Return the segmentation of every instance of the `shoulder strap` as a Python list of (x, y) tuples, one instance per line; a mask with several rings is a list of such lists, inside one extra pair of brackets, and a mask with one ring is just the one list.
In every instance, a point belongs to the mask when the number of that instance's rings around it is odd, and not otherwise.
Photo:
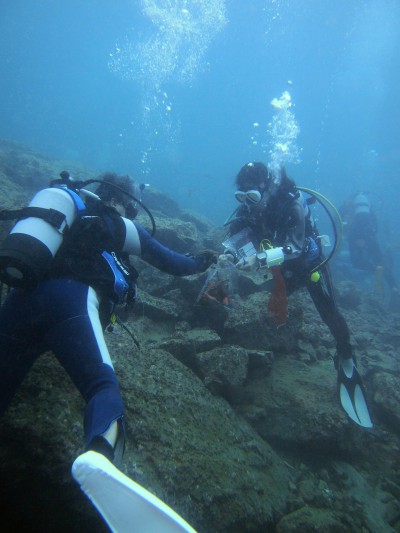
[(85, 203), (79, 195), (74, 191), (64, 186), (57, 185), (54, 187), (58, 188), (62, 188), (61, 189), (69, 194), (74, 202), (76, 208), (78, 213), (78, 217), (83, 216), (81, 215), (85, 212), (87, 208)]

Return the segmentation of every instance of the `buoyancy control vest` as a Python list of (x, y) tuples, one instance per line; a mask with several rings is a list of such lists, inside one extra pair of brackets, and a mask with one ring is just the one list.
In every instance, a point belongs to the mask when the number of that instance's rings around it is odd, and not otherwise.
[(91, 202), (88, 207), (76, 192), (60, 185), (39, 191), (25, 209), (0, 211), (0, 220), (18, 220), (0, 247), (0, 280), (11, 287), (18, 288), (30, 288), (46, 278), (69, 277), (86, 283), (101, 291), (103, 295), (118, 304), (133, 298), (136, 293), (137, 272), (122, 255), (115, 250), (123, 250), (125, 234), (122, 219), (115, 211), (100, 201)]
[(118, 304), (133, 300), (136, 293), (136, 281), (139, 274), (129, 262), (129, 255), (122, 253), (125, 236), (125, 227), (119, 214), (113, 209), (100, 202), (89, 204), (85, 214), (76, 221), (56, 256), (49, 272), (49, 277), (69, 277), (88, 284), (92, 286), (107, 298)]

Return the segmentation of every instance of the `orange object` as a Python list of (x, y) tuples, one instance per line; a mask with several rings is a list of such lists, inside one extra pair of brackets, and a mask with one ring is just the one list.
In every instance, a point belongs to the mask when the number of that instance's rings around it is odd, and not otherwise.
[(268, 303), (268, 309), (272, 316), (273, 320), (277, 327), (279, 327), (286, 324), (287, 316), (287, 301), (286, 286), (285, 281), (282, 275), (280, 267), (276, 266), (270, 268), (274, 280), (274, 284), (271, 297)]

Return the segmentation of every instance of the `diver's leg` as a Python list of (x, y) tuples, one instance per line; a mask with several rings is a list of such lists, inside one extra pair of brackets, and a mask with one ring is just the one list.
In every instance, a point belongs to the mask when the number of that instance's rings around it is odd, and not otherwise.
[(53, 291), (58, 293), (58, 303), (63, 306), (56, 322), (50, 330), (47, 336), (48, 343), (82, 395), (86, 403), (84, 418), (85, 450), (92, 449), (102, 453), (115, 462), (121, 461), (124, 444), (123, 413), (124, 409), (122, 399), (110, 357), (104, 338), (98, 312), (99, 301), (95, 291), (91, 288), (81, 283), (64, 280), (58, 280), (58, 285), (54, 284)]
[(315, 282), (310, 280), (307, 281), (307, 287), (311, 297), (322, 319), (328, 327), (336, 342), (339, 356), (346, 359), (352, 357), (353, 353), (350, 341), (349, 329), (345, 320), (338, 308), (334, 297), (331, 279), (328, 267), (325, 264), (319, 271), (320, 276), (319, 280)]
[(341, 404), (348, 416), (355, 422), (364, 427), (372, 427), (371, 419), (363, 385), (362, 380), (355, 365), (355, 359), (350, 341), (350, 335), (346, 322), (337, 307), (334, 297), (328, 267), (327, 269), (326, 265), (319, 270), (320, 274), (320, 278), (317, 282), (309, 281), (308, 288), (311, 296), (322, 318), (329, 328), (337, 344), (337, 353), (335, 359), (335, 366), (338, 373), (338, 391)]

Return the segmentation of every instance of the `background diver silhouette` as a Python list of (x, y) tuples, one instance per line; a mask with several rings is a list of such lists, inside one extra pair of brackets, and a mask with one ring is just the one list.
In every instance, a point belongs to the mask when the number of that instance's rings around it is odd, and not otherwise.
[(389, 308), (394, 311), (400, 311), (400, 298), (398, 286), (395, 276), (392, 255), (390, 249), (386, 248), (382, 248), (378, 234), (378, 224), (376, 212), (372, 208), (368, 192), (358, 192), (349, 197), (343, 204), (340, 209), (341, 215), (344, 222), (345, 234), (347, 238), (351, 263), (354, 268), (373, 274), (375, 277), (375, 290), (382, 299), (384, 298), (384, 290), (383, 281), (385, 281), (389, 291)]

